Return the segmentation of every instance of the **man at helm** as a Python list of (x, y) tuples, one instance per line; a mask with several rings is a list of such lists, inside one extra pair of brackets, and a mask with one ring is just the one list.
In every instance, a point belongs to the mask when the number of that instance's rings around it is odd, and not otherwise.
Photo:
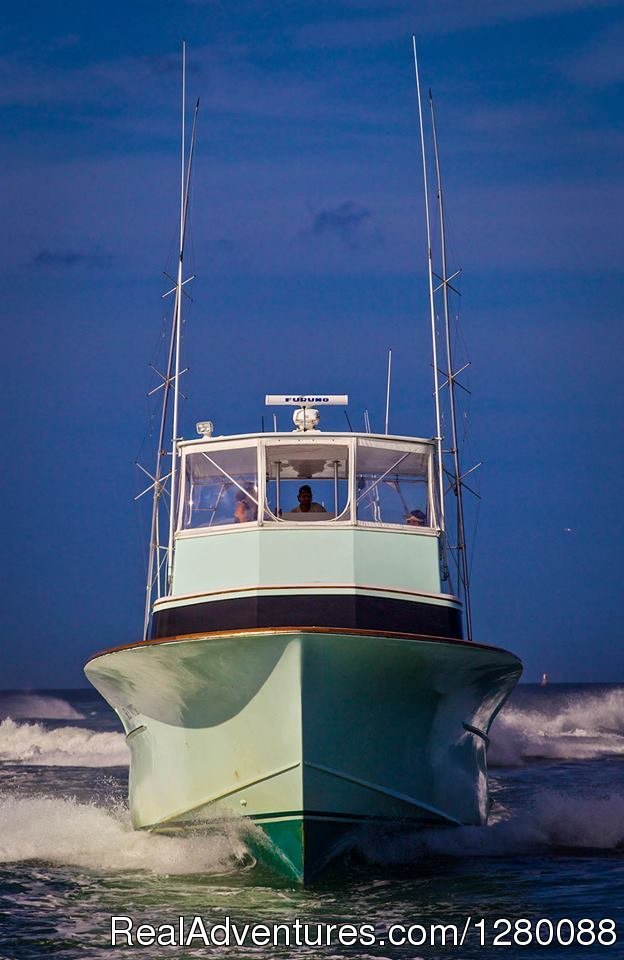
[(306, 484), (300, 487), (297, 497), (299, 504), (292, 512), (297, 513), (307, 513), (311, 512), (318, 513), (325, 513), (327, 512), (323, 506), (312, 499), (312, 491), (310, 486)]

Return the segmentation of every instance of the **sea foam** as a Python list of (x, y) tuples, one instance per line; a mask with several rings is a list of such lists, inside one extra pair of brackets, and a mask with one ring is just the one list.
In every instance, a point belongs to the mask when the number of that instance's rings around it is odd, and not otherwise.
[(241, 819), (220, 819), (213, 822), (209, 831), (181, 837), (170, 837), (132, 829), (127, 808), (119, 806), (108, 809), (70, 799), (40, 796), (27, 798), (11, 795), (0, 795), (0, 863), (36, 860), (103, 871), (145, 871), (161, 875), (222, 873), (249, 858), (243, 836), (252, 826)]
[(369, 861), (380, 863), (415, 863), (432, 856), (441, 856), (454, 858), (485, 857), (533, 856), (557, 851), (581, 855), (585, 852), (600, 850), (606, 852), (624, 848), (624, 795), (616, 792), (600, 797), (570, 797), (555, 791), (541, 791), (522, 813), (511, 814), (504, 812), (484, 827), (471, 826), (427, 829), (400, 836), (391, 833), (380, 843), (377, 837), (370, 844), (364, 841), (362, 851)]
[(94, 767), (127, 766), (129, 762), (129, 753), (123, 734), (112, 732), (99, 732), (72, 726), (48, 730), (40, 723), (18, 723), (11, 719), (5, 719), (0, 724), (0, 760), (5, 762), (20, 763), (39, 766), (73, 766)]
[(519, 765), (532, 758), (586, 760), (608, 755), (624, 754), (624, 690), (619, 688), (600, 694), (578, 694), (558, 707), (526, 710), (511, 704), (504, 708), (492, 727), (488, 761), (491, 766)]
[[(252, 861), (246, 841), (258, 831), (248, 820), (232, 817), (216, 818), (187, 835), (172, 837), (132, 829), (127, 808), (119, 804), (107, 808), (70, 799), (41, 796), (22, 798), (17, 795), (0, 795), (0, 863), (36, 860), (101, 871), (143, 871), (158, 875), (216, 874), (250, 865)], [(431, 857), (485, 857), (534, 856), (559, 850), (563, 854), (616, 850), (624, 847), (624, 795), (615, 793), (601, 797), (568, 797), (551, 790), (538, 794), (529, 808), (519, 815), (505, 815), (486, 827), (461, 827), (415, 831), (407, 836), (393, 831), (381, 843), (378, 834), (361, 836), (360, 851), (369, 861), (381, 864), (416, 864)]]
[[(509, 704), (501, 713), (492, 727), (488, 761), (490, 767), (519, 765), (539, 758), (577, 760), (586, 760), (608, 755), (624, 755), (624, 689), (618, 688), (601, 694), (578, 694), (557, 707), (553, 704), (529, 710)], [(104, 767), (128, 765), (129, 757), (123, 734), (114, 732), (99, 732), (72, 726), (50, 730), (40, 723), (18, 722), (8, 717), (0, 723), (0, 760), (35, 765)], [(25, 712), (37, 709), (50, 713), (56, 711), (56, 719), (74, 719), (71, 705), (55, 698), (22, 695), (21, 706)], [(5, 708), (8, 700), (3, 698), (1, 706)], [(19, 706), (19, 695), (11, 695), (16, 701)]]

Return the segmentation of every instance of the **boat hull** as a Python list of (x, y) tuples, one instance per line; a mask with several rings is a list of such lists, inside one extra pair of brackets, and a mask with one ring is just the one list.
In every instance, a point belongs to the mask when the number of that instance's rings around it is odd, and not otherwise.
[(131, 755), (129, 795), (133, 824), (138, 828), (175, 828), (226, 813), (252, 818), (271, 842), (255, 846), (283, 872), (300, 882), (309, 882), (350, 851), (362, 830), (394, 824), (483, 824), (488, 812), (486, 748), (490, 723), (521, 674), (518, 658), (500, 649), (444, 639), (322, 628), (286, 628), (198, 635), (142, 643), (96, 655), (86, 666), (86, 675), (118, 713), (125, 728)]

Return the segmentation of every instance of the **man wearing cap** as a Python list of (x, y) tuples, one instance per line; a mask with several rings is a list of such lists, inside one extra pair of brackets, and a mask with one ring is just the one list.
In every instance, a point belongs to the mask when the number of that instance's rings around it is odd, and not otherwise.
[(299, 505), (293, 509), (292, 513), (307, 513), (311, 512), (316, 513), (325, 513), (327, 512), (322, 505), (313, 501), (312, 496), (312, 491), (310, 486), (306, 484), (300, 487), (297, 497)]

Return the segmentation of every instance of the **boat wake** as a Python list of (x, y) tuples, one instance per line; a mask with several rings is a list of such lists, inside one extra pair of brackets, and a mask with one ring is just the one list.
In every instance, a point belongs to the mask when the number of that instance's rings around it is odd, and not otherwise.
[[(104, 872), (141, 871), (157, 875), (215, 875), (248, 868), (253, 861), (247, 841), (256, 830), (249, 821), (237, 818), (214, 818), (197, 831), (174, 837), (132, 829), (127, 808), (120, 803), (104, 807), (71, 799), (42, 796), (23, 798), (18, 795), (0, 794), (0, 864), (33, 860)], [(571, 798), (552, 792), (539, 794), (530, 810), (519, 816), (504, 815), (486, 827), (463, 827), (416, 831), (410, 835), (391, 833), (385, 838), (362, 835), (358, 850), (370, 864), (415, 865), (432, 857), (497, 857), (538, 855), (558, 849), (565, 853), (601, 850), (607, 852), (624, 848), (624, 794), (613, 794), (600, 798)]]
[(24, 692), (1, 692), (0, 697), (0, 719), (10, 718), (15, 719), (45, 719), (78, 720), (85, 719), (83, 714), (79, 712), (63, 699), (50, 696)]
[(170, 837), (132, 829), (127, 808), (121, 805), (105, 808), (68, 799), (40, 796), (28, 798), (0, 794), (0, 863), (34, 860), (103, 871), (144, 871), (160, 875), (221, 874), (251, 862), (243, 837), (252, 827), (246, 820), (220, 819), (212, 822), (208, 831), (182, 837)]
[(603, 797), (568, 797), (554, 791), (543, 791), (535, 797), (533, 803), (520, 814), (514, 815), (504, 812), (484, 827), (465, 827), (422, 830), (400, 838), (391, 835), (380, 843), (378, 838), (369, 844), (364, 841), (361, 852), (369, 862), (377, 864), (415, 864), (433, 856), (454, 858), (483, 857), (537, 856), (557, 851), (576, 854), (618, 851), (624, 849), (624, 794), (613, 793)]
[(40, 766), (71, 766), (96, 767), (127, 766), (129, 762), (129, 753), (123, 734), (112, 732), (95, 732), (91, 730), (72, 726), (49, 730), (39, 723), (19, 723), (9, 718), (0, 722), (0, 761)]
[(488, 761), (489, 766), (517, 766), (529, 759), (545, 758), (554, 759), (587, 760), (603, 756), (624, 754), (624, 689), (619, 688), (602, 694), (579, 695), (550, 711), (534, 709), (524, 710), (511, 704), (504, 708), (492, 727)]

